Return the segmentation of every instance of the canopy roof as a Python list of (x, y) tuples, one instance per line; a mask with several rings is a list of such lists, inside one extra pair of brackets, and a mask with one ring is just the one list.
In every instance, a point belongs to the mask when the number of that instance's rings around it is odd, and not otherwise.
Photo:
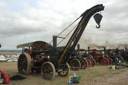
[(30, 47), (34, 48), (45, 47), (49, 45), (49, 44), (43, 41), (34, 41), (36, 42), (32, 42), (19, 45), (16, 47), (19, 48)]

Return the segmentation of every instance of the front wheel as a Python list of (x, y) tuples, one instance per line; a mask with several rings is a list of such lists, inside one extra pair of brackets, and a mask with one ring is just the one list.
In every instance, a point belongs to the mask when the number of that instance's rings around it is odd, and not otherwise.
[(66, 63), (65, 67), (66, 65), (65, 69), (61, 69), (63, 70), (57, 72), (59, 76), (65, 77), (66, 76), (67, 76), (70, 71), (70, 67), (68, 63)]
[(52, 79), (53, 77), (54, 79), (55, 73), (55, 69), (54, 65), (50, 62), (45, 62), (41, 67), (41, 73), (42, 77), (48, 80)]

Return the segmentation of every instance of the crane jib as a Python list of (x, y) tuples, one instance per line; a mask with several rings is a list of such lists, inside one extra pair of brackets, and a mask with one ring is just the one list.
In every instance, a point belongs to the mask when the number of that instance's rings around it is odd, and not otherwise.
[(63, 52), (58, 62), (59, 64), (61, 60), (65, 53), (68, 49), (72, 41), (76, 34), (79, 30), (84, 20), (84, 18), (83, 18), (78, 26), (78, 29), (77, 30), (71, 38), (67, 45), (66, 46), (66, 47)]
[[(91, 16), (92, 16), (96, 13), (100, 11), (104, 10), (104, 6), (101, 4), (94, 6), (91, 8), (85, 11), (81, 16), (82, 17), (78, 25), (73, 33), (65, 47), (62, 52), (60, 56), (59, 57), (58, 63), (61, 63), (64, 57), (66, 58), (64, 59), (66, 59), (70, 56), (72, 52), (75, 48), (75, 47), (79, 40), (83, 32), (86, 27), (86, 24), (87, 26), (89, 19), (90, 21)], [(63, 60), (65, 61), (67, 60), (65, 60)]]

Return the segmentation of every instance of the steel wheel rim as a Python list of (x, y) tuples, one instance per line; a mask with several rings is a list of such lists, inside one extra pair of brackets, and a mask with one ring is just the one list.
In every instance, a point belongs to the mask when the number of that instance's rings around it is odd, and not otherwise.
[(103, 59), (102, 61), (102, 65), (108, 65), (108, 63), (109, 63), (107, 59)]
[(70, 68), (68, 63), (67, 62), (65, 66), (67, 67), (64, 69), (61, 70), (63, 71), (58, 71), (58, 75), (62, 76), (63, 77), (67, 76), (70, 70), (69, 71)]
[(79, 63), (75, 60), (73, 60), (71, 64), (71, 68), (74, 69), (80, 68), (79, 67)]
[(92, 60), (92, 66), (95, 66), (95, 60)]
[(19, 56), (18, 63), (18, 69), (20, 73), (24, 74), (26, 72), (27, 68), (27, 58), (25, 56), (21, 56), (20, 58)]
[(82, 62), (82, 67), (83, 69), (87, 67), (87, 64), (86, 60), (83, 59)]
[(108, 56), (109, 62), (110, 66), (112, 63), (111, 57), (110, 59)]
[(44, 78), (49, 79), (53, 76), (54, 72), (53, 74), (53, 69), (51, 65), (49, 64), (45, 64), (42, 69), (43, 74)]
[(87, 60), (88, 64), (88, 67), (92, 66), (89, 64), (91, 64), (89, 60)]

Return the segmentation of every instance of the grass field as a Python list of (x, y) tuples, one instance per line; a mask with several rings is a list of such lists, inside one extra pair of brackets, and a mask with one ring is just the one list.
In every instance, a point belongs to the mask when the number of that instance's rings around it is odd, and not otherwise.
[[(39, 74), (41, 73), (34, 73), (29, 75), (25, 75), (26, 77), (26, 79), (25, 80), (15, 81), (10, 81), (10, 84), (7, 85), (69, 85), (67, 84), (68, 80), (68, 77), (74, 74), (74, 73), (82, 78), (81, 79), (81, 80), (79, 84), (76, 85), (83, 85), (88, 82), (92, 81), (94, 79), (99, 77), (110, 73), (114, 71), (108, 68), (111, 66), (106, 66), (96, 65), (98, 66), (88, 68), (86, 69), (81, 69), (77, 71), (70, 71), (69, 75), (66, 77), (61, 77), (56, 74), (55, 78), (52, 80), (47, 80), (43, 79), (41, 75)], [(17, 67), (17, 63), (15, 62), (9, 63), (5, 62), (1, 62), (3, 63), (0, 63), (0, 70), (1, 70), (6, 73), (9, 74), (11, 75), (9, 76), (12, 76), (16, 74), (18, 74)]]

